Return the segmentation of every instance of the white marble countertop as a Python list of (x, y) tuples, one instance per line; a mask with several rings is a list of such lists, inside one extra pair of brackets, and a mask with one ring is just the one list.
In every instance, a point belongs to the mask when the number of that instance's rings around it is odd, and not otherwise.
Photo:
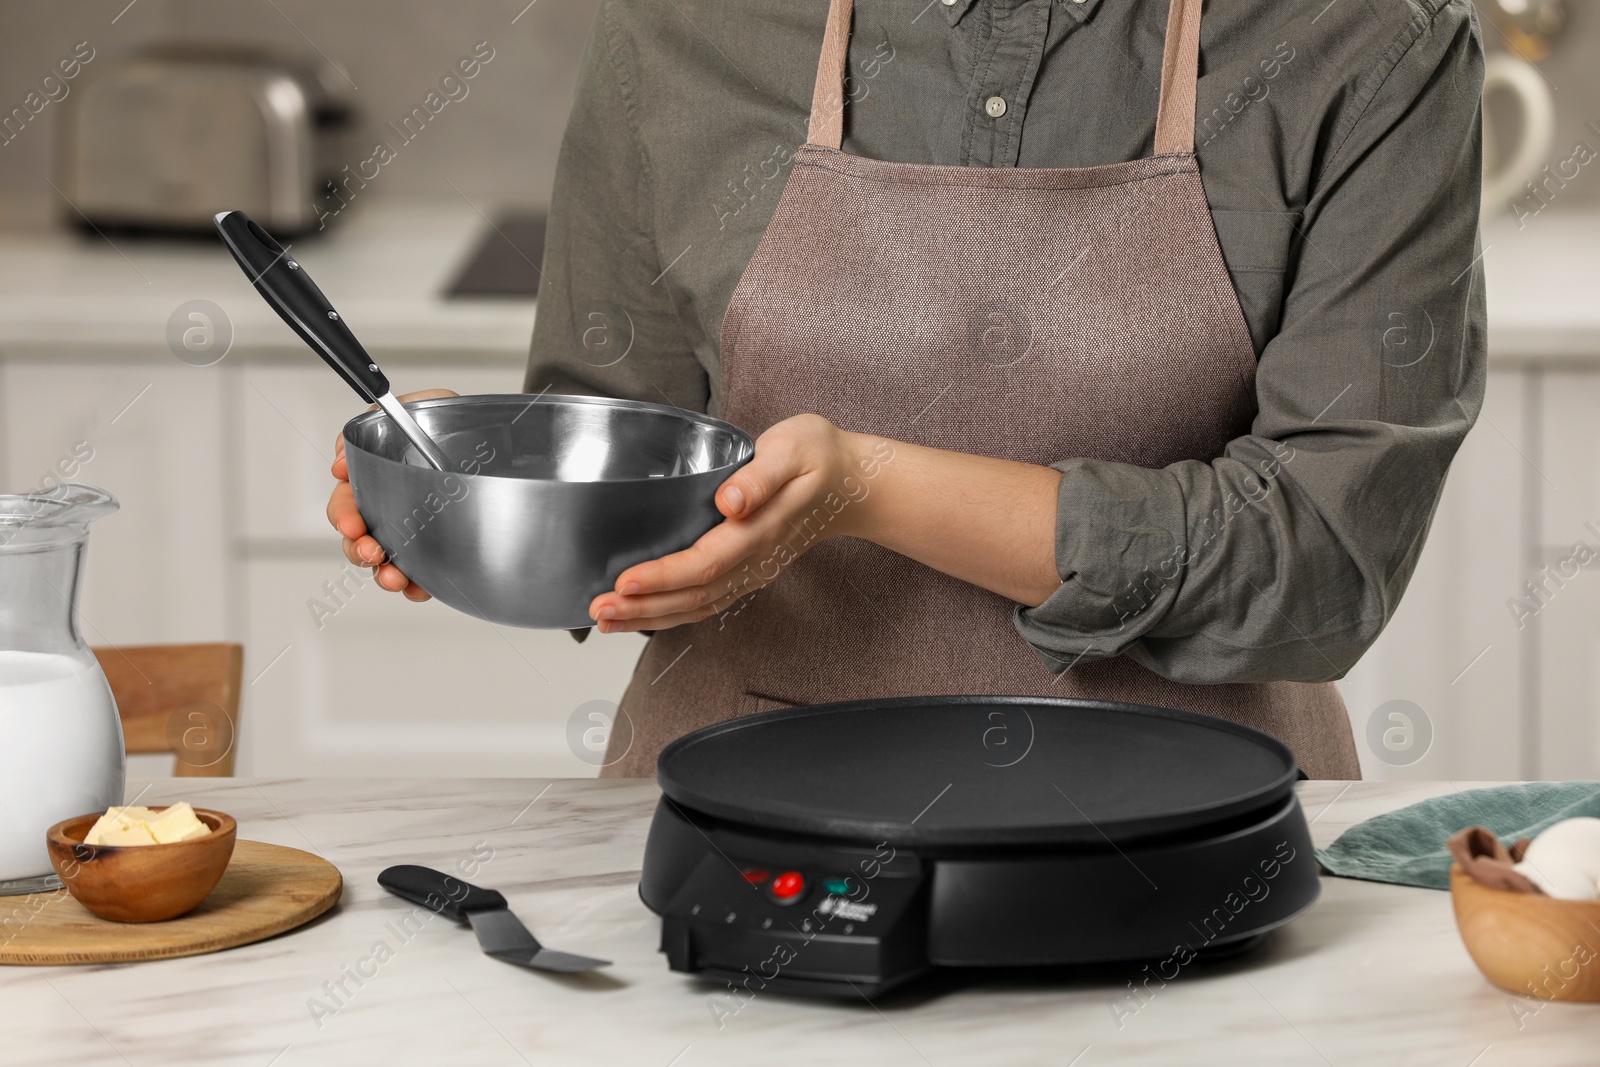
[[(163, 349), (166, 318), (179, 304), (198, 297), (222, 306), (236, 326), (235, 347), (243, 354), (304, 351), (299, 341), (253, 292), (222, 249), (210, 243), (79, 233), (39, 221), (37, 207), (21, 213), (0, 202), (0, 359), (14, 352)], [(458, 198), (377, 201), (324, 234), (297, 239), (294, 251), (369, 348), (391, 360), (450, 351), (517, 362), (525, 358), (534, 314), (533, 301), (446, 300), (440, 295), (487, 224), (474, 206)], [(1600, 212), (1551, 212), (1518, 223), (1505, 215), (1484, 220), (1483, 239), (1489, 309), (1491, 361), (1500, 364), (1600, 364), (1600, 302), (1593, 297), (1593, 280), (1600, 275)]]
[[(74, 231), (38, 223), (0, 227), (0, 356), (54, 351), (151, 350), (166, 354), (166, 321), (175, 308), (189, 300), (207, 299), (223, 309), (234, 325), (234, 350), (245, 356), (279, 351), (305, 355), (304, 345), (268, 307), (219, 243), (198, 239), (180, 240)], [(388, 200), (361, 211), (326, 232), (296, 238), (287, 243), (370, 351), (387, 359), (452, 352), (518, 362), (526, 358), (534, 314), (534, 301), (499, 298), (452, 300), (441, 295), (490, 224), (465, 200)]]
[[(0, 968), (0, 1064), (299, 1066), (303, 1064), (635, 1064), (644, 1067), (853, 1064), (1265, 1065), (1401, 1064), (1483, 1067), (1594, 1064), (1600, 1008), (1519, 1000), (1489, 986), (1474, 968), (1456, 935), (1448, 896), (1443, 892), (1327, 878), (1319, 902), (1246, 961), (1191, 968), (1119, 1025), (1109, 1006), (1127, 994), (1118, 977), (938, 983), (924, 994), (859, 1004), (759, 995), (720, 1027), (709, 1006), (719, 988), (670, 971), (657, 949), (660, 925), (637, 897), (638, 868), (657, 789), (646, 781), (157, 779), (140, 798), (147, 803), (186, 799), (235, 814), (243, 836), (312, 850), (338, 865), (347, 880), (341, 905), (314, 924), (273, 940), (206, 956), (135, 964), (73, 968)], [(468, 931), (438, 919), (403, 943), (386, 924), (408, 908), (374, 884), (379, 869), (400, 861), (449, 868), (476, 850), (487, 858), (474, 882), (501, 890), (538, 936), (554, 947), (611, 958), (615, 965), (589, 979), (550, 978), (486, 958)], [(1302, 783), (1301, 794), (1319, 847), (1359, 820), (1466, 783), (1321, 783)], [(382, 964), (364, 963), (382, 941), (392, 953)], [(324, 985), (343, 979), (348, 995), (332, 998)], [(359, 965), (370, 975), (359, 986), (344, 976)]]

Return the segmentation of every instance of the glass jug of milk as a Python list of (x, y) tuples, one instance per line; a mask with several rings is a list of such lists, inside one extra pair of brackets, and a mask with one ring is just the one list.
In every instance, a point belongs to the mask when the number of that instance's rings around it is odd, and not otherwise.
[(125, 768), (124, 744), (119, 716), (104, 674), (79, 631), (77, 608), (90, 522), (119, 508), (112, 494), (91, 485), (65, 484), (43, 492), (0, 497), (0, 896), (59, 888), (45, 845), (46, 831), (57, 822), (122, 803)]

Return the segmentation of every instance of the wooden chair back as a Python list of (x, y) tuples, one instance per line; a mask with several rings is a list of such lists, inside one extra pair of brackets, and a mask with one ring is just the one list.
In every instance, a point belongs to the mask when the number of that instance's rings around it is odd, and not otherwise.
[(175, 776), (225, 777), (233, 775), (241, 690), (243, 647), (237, 643), (216, 643), (94, 648), (119, 710), (128, 754), (172, 752)]

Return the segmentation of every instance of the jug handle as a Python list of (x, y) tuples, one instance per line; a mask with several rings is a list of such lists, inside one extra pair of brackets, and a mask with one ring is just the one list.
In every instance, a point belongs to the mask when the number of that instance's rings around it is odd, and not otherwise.
[(1510, 201), (1522, 194), (1524, 183), (1536, 176), (1545, 164), (1554, 143), (1555, 127), (1554, 101), (1549, 87), (1533, 65), (1515, 56), (1501, 52), (1486, 57), (1482, 95), (1486, 103), (1492, 90), (1504, 90), (1514, 97), (1518, 106), (1520, 122), (1516, 146), (1503, 164), (1491, 171), (1488, 162), (1495, 153), (1489, 124), (1485, 122), (1484, 148), (1485, 166), (1482, 189), (1482, 208), (1485, 215), (1504, 209)]

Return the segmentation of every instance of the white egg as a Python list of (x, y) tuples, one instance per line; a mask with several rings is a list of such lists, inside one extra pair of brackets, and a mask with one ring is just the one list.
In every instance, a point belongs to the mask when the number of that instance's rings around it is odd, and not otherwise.
[(1556, 867), (1576, 870), (1586, 875), (1591, 882), (1600, 882), (1600, 818), (1578, 817), (1559, 821), (1541, 832), (1528, 848), (1523, 859), (1541, 869)]
[(1582, 872), (1571, 868), (1548, 863), (1539, 866), (1525, 859), (1512, 868), (1524, 875), (1548, 895), (1554, 898), (1584, 900), (1600, 899), (1600, 887)]

